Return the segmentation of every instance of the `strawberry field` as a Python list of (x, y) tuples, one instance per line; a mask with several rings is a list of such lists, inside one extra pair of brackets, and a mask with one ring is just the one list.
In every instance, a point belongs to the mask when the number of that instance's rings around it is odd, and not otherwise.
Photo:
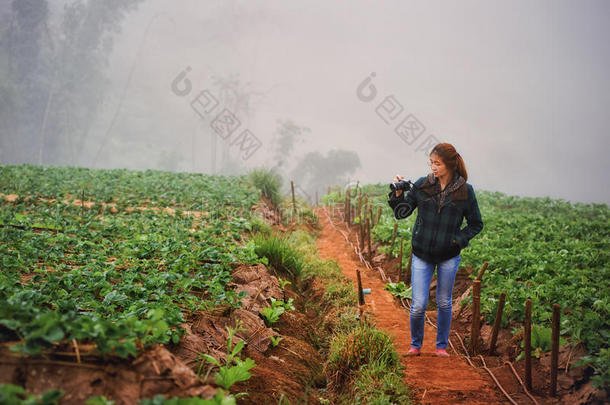
[[(183, 331), (179, 326), (190, 313), (219, 304), (235, 305), (240, 297), (226, 288), (233, 263), (257, 263), (252, 248), (243, 243), (241, 235), (249, 226), (250, 209), (259, 197), (259, 192), (238, 178), (185, 174), (171, 174), (153, 171), (139, 172), (119, 170), (101, 171), (71, 168), (47, 168), (31, 166), (0, 167), (0, 201), (0, 254), (2, 269), (0, 276), (0, 339), (14, 351), (33, 355), (74, 339), (80, 343), (93, 345), (97, 351), (124, 357), (137, 354), (140, 349), (159, 343), (178, 342)], [(172, 207), (166, 210), (157, 207)]]

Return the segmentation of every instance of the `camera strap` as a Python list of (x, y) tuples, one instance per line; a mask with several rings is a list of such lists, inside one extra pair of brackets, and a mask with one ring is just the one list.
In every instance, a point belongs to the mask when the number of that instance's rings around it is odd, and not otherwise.
[[(425, 187), (419, 187), (414, 184), (412, 184), (412, 188), (416, 189), (417, 190), (423, 191), (424, 188), (434, 187), (435, 185), (436, 184), (431, 184)], [(434, 197), (442, 193), (444, 191), (442, 190), (438, 192), (437, 192), (422, 200), (423, 201), (427, 201), (433, 199), (433, 197)], [(445, 186), (448, 187), (449, 185)]]

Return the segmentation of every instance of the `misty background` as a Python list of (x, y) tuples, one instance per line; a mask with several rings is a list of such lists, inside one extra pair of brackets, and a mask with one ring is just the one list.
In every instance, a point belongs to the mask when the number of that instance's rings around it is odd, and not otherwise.
[(264, 165), (282, 174), (285, 188), (294, 179), (304, 197), (325, 193), (328, 185), (359, 181), (363, 183), (389, 183), (397, 173), (414, 180), (429, 173), (427, 151), (437, 142), (451, 142), (464, 159), (473, 187), (520, 196), (562, 198), (570, 201), (610, 203), (609, 165), (610, 139), (610, 1), (338, 1), (64, 0), (0, 0), (0, 162), (105, 168), (155, 169), (222, 174), (240, 174)]

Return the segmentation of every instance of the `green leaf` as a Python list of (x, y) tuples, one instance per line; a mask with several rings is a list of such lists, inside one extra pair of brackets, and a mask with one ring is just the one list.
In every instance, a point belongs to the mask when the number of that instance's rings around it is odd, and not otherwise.
[(252, 376), (248, 371), (256, 365), (253, 359), (247, 358), (244, 362), (238, 360), (240, 359), (236, 359), (237, 363), (235, 366), (229, 367), (221, 367), (216, 375), (215, 380), (217, 384), (225, 388), (225, 389), (229, 389), (234, 383), (247, 380)]
[(86, 400), (85, 404), (88, 405), (114, 405), (116, 401), (112, 400), (108, 400), (105, 396), (95, 396), (97, 397), (92, 397)]
[(245, 342), (243, 340), (241, 341), (240, 341), (236, 344), (231, 353), (231, 358), (235, 357), (242, 349), (244, 346)]
[(218, 360), (211, 356), (207, 354), (202, 353), (199, 355), (209, 362), (219, 367), (221, 366), (221, 365)]

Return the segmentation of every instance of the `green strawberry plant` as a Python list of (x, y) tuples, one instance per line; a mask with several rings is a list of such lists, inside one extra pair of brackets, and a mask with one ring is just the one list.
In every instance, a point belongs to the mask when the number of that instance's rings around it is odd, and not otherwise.
[[(532, 325), (531, 338), (531, 348), (533, 352), (532, 354), (539, 359), (541, 354), (550, 351), (552, 342), (551, 340), (552, 334), (552, 329), (550, 328), (536, 325)], [(521, 351), (517, 357), (516, 361), (523, 359), (525, 355), (525, 351)], [(566, 344), (567, 342), (564, 338), (560, 337), (559, 340), (559, 346)], [(524, 340), (522, 340), (520, 346), (523, 350), (524, 346)], [(519, 333), (524, 330), (521, 328), (516, 331)]]
[(388, 283), (384, 286), (384, 289), (389, 291), (393, 296), (400, 298), (407, 299), (405, 298), (412, 299), (412, 294), (411, 287), (407, 288), (404, 282), (401, 281), (396, 283), (392, 282)]
[(227, 357), (224, 365), (221, 362), (209, 355), (204, 353), (200, 354), (201, 358), (209, 362), (218, 367), (218, 370), (215, 375), (215, 380), (217, 384), (228, 390), (231, 386), (237, 382), (244, 381), (251, 377), (249, 370), (256, 366), (255, 361), (249, 358), (241, 361), (239, 354), (244, 346), (245, 342), (241, 340), (234, 345), (233, 341), (236, 332), (242, 330), (239, 320), (236, 320), (235, 328), (226, 327), (228, 332), (227, 347)]
[(289, 298), (288, 301), (278, 300), (273, 297), (270, 297), (271, 307), (266, 307), (259, 310), (259, 311), (268, 327), (278, 321), (280, 316), (287, 310), (295, 310), (293, 303), (294, 298)]
[[(0, 341), (17, 341), (12, 350), (35, 354), (74, 339), (84, 343), (95, 343), (99, 352), (125, 357), (137, 355), (139, 345), (177, 344), (184, 331), (180, 326), (189, 314), (221, 304), (239, 307), (245, 293), (236, 293), (228, 286), (235, 263), (254, 264), (264, 262), (255, 252), (252, 245), (244, 244), (241, 236), (250, 227), (251, 209), (258, 200), (258, 192), (241, 177), (162, 172), (158, 171), (98, 170), (23, 165), (0, 166), (0, 188), (3, 194), (18, 194), (19, 198), (11, 202), (0, 196), (0, 260), (3, 270), (0, 274)], [(90, 209), (73, 203), (84, 195), (85, 200), (95, 202)], [(168, 206), (177, 210), (174, 214), (159, 209)]]
[(63, 391), (54, 389), (49, 390), (40, 395), (35, 395), (27, 393), (23, 387), (10, 384), (0, 384), (0, 404), (7, 405), (57, 405), (59, 400), (63, 395)]
[(283, 337), (279, 336), (270, 336), (270, 339), (273, 347), (275, 347), (279, 345), (279, 344), (283, 339)]

